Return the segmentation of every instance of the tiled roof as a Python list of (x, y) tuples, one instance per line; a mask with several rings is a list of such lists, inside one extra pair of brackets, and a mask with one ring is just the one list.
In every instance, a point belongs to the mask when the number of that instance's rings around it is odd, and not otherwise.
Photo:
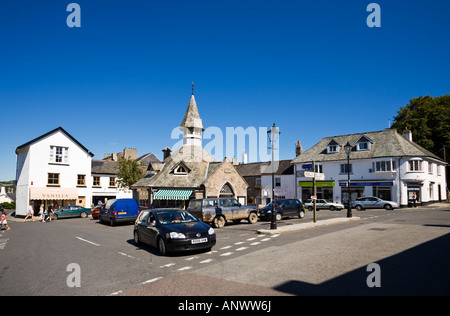
[[(350, 158), (353, 160), (360, 159), (368, 159), (388, 157), (428, 157), (439, 160), (443, 160), (442, 159), (415, 143), (410, 141), (393, 129), (387, 129), (387, 130), (372, 132), (326, 137), (318, 143), (294, 159), (291, 163), (299, 163), (310, 162), (314, 160), (318, 162), (346, 160), (347, 156), (343, 147), (348, 141), (353, 147)], [(364, 140), (365, 137), (371, 141), (369, 150), (357, 150), (356, 143)], [(339, 151), (335, 153), (328, 153), (327, 148), (331, 141), (333, 141), (340, 145)]]

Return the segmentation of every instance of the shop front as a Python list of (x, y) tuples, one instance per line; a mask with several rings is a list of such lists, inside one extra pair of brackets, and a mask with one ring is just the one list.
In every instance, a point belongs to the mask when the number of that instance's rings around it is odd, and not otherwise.
[[(324, 199), (328, 200), (333, 201), (333, 190), (335, 185), (335, 181), (316, 181), (316, 195), (318, 199)], [(303, 202), (311, 198), (314, 194), (313, 185), (313, 181), (299, 181), (299, 186), (301, 189), (301, 196)]]
[[(360, 197), (369, 196), (374, 196), (386, 200), (392, 201), (393, 197), (392, 193), (393, 181), (350, 181), (350, 192), (352, 201)], [(347, 206), (348, 196), (348, 192), (347, 181), (340, 181), (339, 185), (341, 188), (341, 199), (343, 204)]]
[(69, 205), (77, 205), (78, 200), (85, 200), (85, 197), (82, 196), (78, 197), (78, 192), (76, 188), (47, 188), (33, 187), (29, 189), (29, 197), (30, 203), (32, 203), (35, 215), (38, 215), (39, 209), (41, 205), (44, 205), (45, 209), (48, 209), (49, 205), (53, 205), (53, 209), (56, 210), (65, 206)]

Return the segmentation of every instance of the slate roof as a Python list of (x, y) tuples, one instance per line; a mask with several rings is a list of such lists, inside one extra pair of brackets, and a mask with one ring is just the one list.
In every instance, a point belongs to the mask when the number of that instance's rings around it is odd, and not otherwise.
[(118, 173), (117, 162), (113, 161), (104, 160), (92, 159), (91, 162), (91, 173), (94, 174), (104, 174), (115, 175)]
[[(348, 141), (353, 147), (350, 158), (353, 160), (362, 159), (369, 159), (391, 157), (428, 157), (442, 161), (442, 159), (419, 145), (410, 141), (393, 129), (387, 129), (387, 130), (363, 133), (326, 137), (318, 143), (291, 161), (293, 164), (309, 162), (313, 161), (320, 162), (346, 160), (347, 156), (343, 147)], [(356, 142), (367, 140), (371, 140), (370, 150), (366, 150), (356, 151)], [(327, 147), (332, 141), (336, 142), (340, 147), (338, 153), (327, 153)]]
[(48, 132), (24, 144), (17, 147), (15, 152), (18, 154), (18, 152), (22, 149), (35, 143), (59, 131), (63, 133), (64, 134), (81, 148), (92, 157), (95, 155), (89, 150), (85, 147), (71, 135), (65, 130), (60, 126)]
[[(137, 182), (131, 187), (159, 187), (182, 188), (197, 188), (215, 171), (221, 162), (216, 162), (212, 156), (203, 148), (199, 146), (195, 146), (183, 145), (163, 161), (163, 164), (159, 171), (154, 175), (150, 177), (144, 177)], [(177, 175), (173, 173), (173, 169), (181, 162), (190, 170), (187, 175)]]
[[(270, 162), (258, 162), (255, 163), (240, 164), (236, 166), (236, 170), (240, 173), (242, 177), (255, 176), (259, 176), (263, 175), (271, 174)], [(276, 175), (289, 175), (294, 174), (294, 169), (291, 160), (282, 160), (278, 162), (278, 169), (273, 173)]]

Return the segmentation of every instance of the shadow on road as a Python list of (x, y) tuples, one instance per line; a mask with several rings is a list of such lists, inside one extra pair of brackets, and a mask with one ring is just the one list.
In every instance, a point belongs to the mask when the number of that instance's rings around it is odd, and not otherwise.
[(395, 255), (376, 262), (381, 267), (381, 287), (368, 288), (366, 281), (373, 270), (366, 271), (367, 267), (362, 267), (320, 284), (312, 284), (295, 280), (291, 280), (276, 287), (273, 289), (283, 292), (296, 295), (400, 295), (433, 295), (446, 296), (450, 295), (450, 273), (448, 269), (450, 265), (450, 233), (440, 237), (424, 243)]

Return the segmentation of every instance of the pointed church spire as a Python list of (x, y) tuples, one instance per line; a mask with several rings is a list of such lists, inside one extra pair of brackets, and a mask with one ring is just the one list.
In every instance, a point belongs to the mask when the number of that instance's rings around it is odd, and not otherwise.
[(204, 129), (201, 118), (200, 117), (195, 99), (194, 94), (192, 94), (190, 100), (188, 107), (185, 113), (185, 115), (181, 124), (180, 127), (189, 129), (194, 128), (201, 129), (201, 131), (204, 131)]

